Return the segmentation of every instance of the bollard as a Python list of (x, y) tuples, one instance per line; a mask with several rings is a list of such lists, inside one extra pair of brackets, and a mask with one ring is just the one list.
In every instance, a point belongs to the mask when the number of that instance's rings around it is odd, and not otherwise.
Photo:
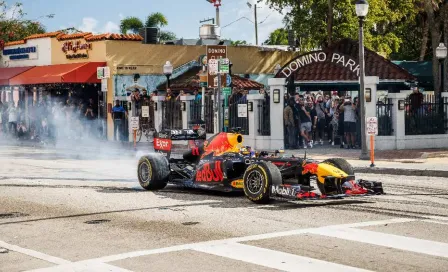
[(375, 167), (374, 160), (374, 135), (370, 135), (370, 151), (371, 163), (370, 167)]

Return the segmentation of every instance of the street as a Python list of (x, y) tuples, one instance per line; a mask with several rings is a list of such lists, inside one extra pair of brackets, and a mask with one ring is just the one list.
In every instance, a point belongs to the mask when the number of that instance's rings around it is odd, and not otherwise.
[(379, 174), (358, 174), (357, 178), (382, 181), (386, 195), (348, 198), (344, 200), (294, 201), (275, 200), (268, 205), (254, 205), (241, 194), (226, 194), (183, 189), (171, 186), (156, 192), (145, 191), (139, 186), (136, 175), (137, 156), (131, 152), (112, 151), (98, 147), (61, 149), (34, 147), (0, 146), (0, 271), (204, 271), (445, 271), (448, 264), (448, 178), (404, 176)]

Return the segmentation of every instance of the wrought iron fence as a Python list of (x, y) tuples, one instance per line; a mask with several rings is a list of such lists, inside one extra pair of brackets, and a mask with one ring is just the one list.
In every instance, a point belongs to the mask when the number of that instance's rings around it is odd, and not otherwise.
[(378, 135), (381, 136), (391, 136), (393, 135), (392, 114), (392, 110), (393, 104), (392, 99), (384, 98), (382, 99), (378, 99), (376, 106), (376, 113), (378, 120)]
[[(153, 129), (154, 127), (154, 102), (152, 101), (148, 101), (150, 102), (143, 102), (138, 110), (139, 112), (140, 125), (140, 129)], [(150, 117), (143, 117), (144, 111), (146, 114), (146, 110), (148, 110), (149, 116)]]
[(446, 114), (448, 101), (445, 99), (440, 99), (432, 95), (425, 95), (411, 94), (405, 101), (405, 135), (424, 135), (445, 134), (447, 131), (447, 121)]
[[(229, 129), (239, 127), (241, 128), (241, 134), (245, 135), (249, 135), (249, 127), (247, 107), (247, 102), (246, 102), (241, 101), (236, 103), (229, 105), (228, 114), (229, 112)], [(240, 114), (245, 114), (246, 117), (238, 117), (239, 107), (239, 105), (246, 105), (246, 111), (245, 113), (240, 110)]]
[(179, 101), (174, 100), (170, 100), (168, 101), (163, 101), (162, 104), (162, 114), (163, 116), (162, 129), (182, 129), (182, 123), (181, 102)]
[(270, 113), (270, 105), (269, 100), (263, 100), (257, 105), (258, 109), (258, 131), (259, 135), (264, 136), (270, 136), (271, 134)]
[[(210, 96), (205, 96), (204, 114), (206, 126), (206, 133), (214, 133), (213, 102)], [(202, 101), (192, 101), (190, 104), (190, 108), (189, 121), (194, 120), (199, 120), (201, 119), (202, 109)]]
[(197, 101), (195, 100), (190, 102), (190, 108), (189, 117), (189, 121), (196, 120), (201, 120), (202, 106), (202, 101)]

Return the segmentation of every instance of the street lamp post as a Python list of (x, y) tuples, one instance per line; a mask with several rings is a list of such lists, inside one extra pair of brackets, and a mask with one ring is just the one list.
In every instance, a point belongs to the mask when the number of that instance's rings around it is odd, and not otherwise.
[(169, 81), (171, 74), (172, 76), (173, 69), (173, 65), (169, 62), (171, 61), (166, 61), (166, 63), (163, 67), (163, 72), (165, 75), (167, 79), (166, 86), (167, 91), (170, 86), (170, 81)]
[(360, 159), (363, 160), (368, 160), (369, 158), (367, 150), (366, 135), (366, 121), (365, 98), (365, 70), (364, 55), (364, 51), (363, 38), (364, 40), (363, 26), (366, 15), (367, 17), (369, 6), (367, 0), (358, 0), (355, 5), (356, 13), (359, 19), (359, 52), (360, 74), (360, 91), (359, 96), (361, 111), (361, 147), (362, 149)]
[[(442, 94), (445, 90), (445, 85), (444, 81), (445, 77), (444, 72), (444, 60), (445, 60), (447, 56), (448, 50), (444, 43), (440, 43), (438, 47), (436, 49), (436, 56), (439, 61), (440, 73), (440, 88), (438, 96), (439, 104), (439, 113), (442, 117), (443, 115), (443, 101)], [(443, 116), (442, 119), (443, 121)]]

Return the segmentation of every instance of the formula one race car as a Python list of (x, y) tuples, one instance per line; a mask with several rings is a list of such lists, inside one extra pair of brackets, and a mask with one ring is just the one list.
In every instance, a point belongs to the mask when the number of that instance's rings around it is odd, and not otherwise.
[[(140, 185), (147, 190), (161, 190), (169, 183), (192, 188), (201, 188), (227, 192), (234, 191), (244, 191), (247, 198), (256, 203), (267, 203), (271, 197), (291, 198), (296, 200), (305, 199), (315, 199), (338, 198), (354, 195), (362, 195), (383, 194), (382, 183), (362, 180), (355, 181), (353, 168), (346, 160), (339, 158), (330, 159), (320, 162), (305, 158), (279, 156), (280, 152), (271, 153), (265, 152), (254, 152), (242, 146), (243, 137), (237, 129), (229, 133), (219, 133), (206, 140), (204, 131), (192, 130), (164, 130), (155, 134), (154, 139), (154, 153), (140, 157), (138, 164), (138, 177)], [(181, 158), (174, 158), (171, 153), (174, 141), (190, 141), (189, 149), (184, 152)], [(312, 180), (316, 182), (318, 190), (310, 184)]]

